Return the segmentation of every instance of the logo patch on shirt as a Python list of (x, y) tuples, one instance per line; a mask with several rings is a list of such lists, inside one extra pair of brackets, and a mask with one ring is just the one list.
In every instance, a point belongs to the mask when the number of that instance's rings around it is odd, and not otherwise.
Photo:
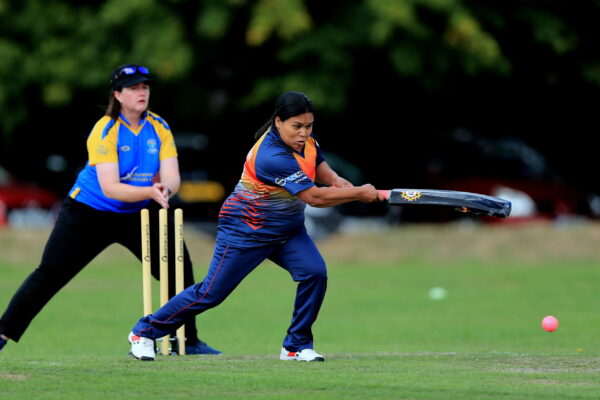
[(121, 146), (120, 150), (124, 152), (130, 151), (130, 147), (127, 145), (123, 145), (125, 146)]
[(104, 155), (108, 154), (108, 150), (105, 146), (101, 145), (99, 145), (96, 150), (96, 153), (100, 155)]
[(276, 184), (283, 187), (284, 186), (289, 182), (298, 183), (308, 178), (302, 170), (300, 170), (285, 178), (276, 178), (275, 181)]
[(149, 139), (147, 142), (147, 152), (150, 154), (156, 154), (158, 151), (157, 144), (155, 139)]
[(119, 179), (122, 181), (134, 180), (133, 179), (135, 171), (138, 169), (138, 166), (135, 166), (131, 171), (124, 176)]

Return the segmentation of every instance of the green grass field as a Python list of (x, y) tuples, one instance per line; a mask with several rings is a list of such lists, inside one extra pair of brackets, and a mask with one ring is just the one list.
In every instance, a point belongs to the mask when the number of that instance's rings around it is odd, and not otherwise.
[[(265, 262), (220, 306), (198, 317), (202, 339), (224, 352), (224, 356), (159, 356), (154, 363), (143, 363), (128, 357), (127, 334), (141, 313), (141, 266), (128, 252), (115, 246), (102, 254), (56, 296), (31, 325), (19, 344), (10, 343), (0, 355), (0, 399), (111, 399), (116, 398), (299, 399), (600, 399), (600, 224), (585, 224), (558, 228), (551, 225), (493, 226), (409, 226), (381, 234), (333, 237), (319, 244), (329, 267), (329, 288), (322, 311), (314, 328), (316, 349), (327, 357), (326, 363), (281, 362), (277, 357), (291, 314), (295, 285), (284, 270)], [(38, 263), (48, 232), (20, 232), (0, 231), (0, 310), (4, 308), (15, 290)], [(186, 231), (198, 279), (204, 275), (212, 249), (212, 240)], [(541, 318), (550, 314), (559, 318), (560, 328), (551, 334), (541, 329)], [(438, 285), (448, 290), (445, 300), (430, 300), (427, 292)]]

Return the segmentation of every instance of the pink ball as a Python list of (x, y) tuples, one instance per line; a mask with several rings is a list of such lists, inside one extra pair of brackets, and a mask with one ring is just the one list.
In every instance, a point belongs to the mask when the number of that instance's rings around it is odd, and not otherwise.
[(557, 319), (553, 316), (548, 316), (544, 317), (541, 324), (544, 330), (548, 332), (552, 332), (558, 328), (559, 323)]

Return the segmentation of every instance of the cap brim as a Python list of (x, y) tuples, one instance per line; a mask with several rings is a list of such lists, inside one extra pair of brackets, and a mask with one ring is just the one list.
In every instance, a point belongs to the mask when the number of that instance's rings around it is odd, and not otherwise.
[(153, 81), (150, 77), (143, 75), (136, 74), (136, 75), (127, 76), (120, 81), (122, 82), (119, 82), (121, 87), (130, 87), (136, 85), (140, 83), (145, 82), (151, 83)]

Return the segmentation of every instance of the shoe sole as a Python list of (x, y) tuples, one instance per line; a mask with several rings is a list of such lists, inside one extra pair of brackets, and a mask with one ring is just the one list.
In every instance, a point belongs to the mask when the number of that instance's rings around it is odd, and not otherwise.
[(130, 351), (128, 354), (138, 360), (145, 361), (153, 361), (156, 359), (149, 357), (143, 356), (140, 358), (136, 356)]
[(314, 359), (310, 360), (304, 360), (296, 358), (281, 358), (280, 356), (280, 360), (285, 361), (290, 361), (309, 362), (323, 362), (325, 361), (324, 357), (318, 357)]

